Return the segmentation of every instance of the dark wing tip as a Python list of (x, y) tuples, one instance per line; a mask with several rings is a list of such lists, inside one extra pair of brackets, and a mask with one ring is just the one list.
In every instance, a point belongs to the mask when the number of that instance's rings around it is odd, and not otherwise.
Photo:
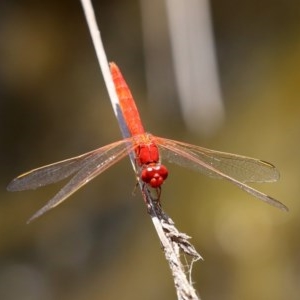
[(47, 211), (50, 210), (46, 207), (43, 207), (35, 213), (27, 220), (26, 224), (29, 224), (30, 223), (41, 216), (42, 215)]
[(288, 212), (289, 212), (289, 208), (281, 202), (270, 196), (268, 196), (268, 200), (270, 201), (265, 201), (269, 204), (277, 208), (278, 208), (283, 211)]
[(287, 212), (289, 212), (289, 208), (283, 204), (279, 207), (279, 208), (284, 211)]
[(14, 179), (9, 183), (7, 187), (6, 186), (7, 191), (13, 191), (11, 192), (15, 191), (19, 191), (21, 190), (17, 183), (17, 181), (18, 183), (17, 178)]

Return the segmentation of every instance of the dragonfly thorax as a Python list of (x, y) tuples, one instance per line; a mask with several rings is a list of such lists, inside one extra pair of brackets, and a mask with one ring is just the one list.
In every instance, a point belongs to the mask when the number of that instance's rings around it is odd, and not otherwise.
[(141, 175), (141, 179), (146, 183), (150, 185), (153, 188), (158, 188), (162, 185), (164, 181), (168, 176), (168, 172), (167, 168), (163, 165), (159, 164), (149, 164), (151, 165), (146, 165), (142, 167)]
[(148, 165), (152, 163), (158, 163), (159, 161), (159, 152), (157, 146), (153, 143), (146, 143), (138, 146), (135, 151), (136, 151), (136, 155), (138, 164), (140, 166), (144, 165)]

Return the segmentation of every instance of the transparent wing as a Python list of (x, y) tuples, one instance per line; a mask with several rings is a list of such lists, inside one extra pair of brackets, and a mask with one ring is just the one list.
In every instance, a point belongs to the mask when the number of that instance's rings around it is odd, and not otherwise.
[(215, 151), (192, 145), (180, 142), (157, 137), (152, 138), (159, 147), (161, 151), (162, 157), (166, 158), (169, 162), (173, 163), (193, 169), (211, 177), (225, 179), (231, 182), (243, 190), (269, 204), (287, 211), (287, 207), (277, 200), (245, 184), (244, 182), (273, 182), (279, 179), (279, 173), (273, 165), (260, 160), (239, 155)]
[(11, 181), (6, 190), (13, 191), (20, 191), (24, 190), (35, 189), (47, 185), (58, 182), (70, 176), (76, 172), (86, 164), (89, 160), (91, 158), (95, 156), (97, 149), (88, 153), (75, 157), (44, 166), (34, 169), (28, 172), (24, 173), (20, 175), (16, 178)]
[[(257, 159), (239, 155), (216, 151), (189, 144), (162, 138), (156, 138), (163, 151), (163, 155), (169, 161), (195, 170), (205, 174), (205, 175), (216, 178), (222, 178), (224, 173), (225, 174), (242, 182), (276, 182), (279, 178), (279, 172), (273, 165), (267, 162)], [(164, 149), (172, 150), (164, 153)], [(193, 159), (187, 159), (187, 155), (189, 158), (193, 157)], [(208, 168), (209, 166), (213, 168)]]
[(62, 202), (72, 194), (91, 180), (111, 166), (126, 156), (135, 147), (131, 142), (130, 144), (131, 139), (125, 139), (79, 156), (42, 167), (23, 174), (13, 180), (7, 188), (11, 191), (17, 191), (35, 188), (59, 181), (72, 175), (74, 175), (69, 182), (43, 207), (30, 218), (28, 222), (29, 222), (45, 213), (47, 211), (53, 208)]

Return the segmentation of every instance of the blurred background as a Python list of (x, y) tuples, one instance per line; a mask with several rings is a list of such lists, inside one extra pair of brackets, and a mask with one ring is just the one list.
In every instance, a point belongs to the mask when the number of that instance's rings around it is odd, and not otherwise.
[[(162, 200), (164, 209), (172, 218), (179, 229), (192, 237), (192, 242), (205, 259), (193, 265), (193, 282), (202, 299), (253, 299), (260, 300), (299, 299), (300, 288), (299, 195), (300, 157), (300, 1), (265, 0), (225, 1), (135, 1), (97, 0), (93, 2), (108, 58), (119, 65), (132, 90), (146, 128), (154, 134), (214, 149), (260, 158), (274, 163), (281, 172), (281, 180), (275, 184), (254, 186), (284, 202), (291, 209), (288, 214), (266, 205), (225, 182), (214, 180), (176, 166), (169, 166), (170, 176), (163, 188)], [(60, 206), (28, 226), (25, 221), (60, 189), (61, 183), (34, 191), (10, 193), (5, 190), (11, 179), (25, 171), (86, 152), (120, 139), (121, 135), (109, 101), (79, 1), (59, 1), (9, 0), (0, 3), (0, 149), (1, 153), (0, 212), (0, 299), (10, 300), (61, 299), (176, 299), (173, 282), (157, 237), (138, 190), (134, 195), (135, 177), (128, 158), (106, 171)]]

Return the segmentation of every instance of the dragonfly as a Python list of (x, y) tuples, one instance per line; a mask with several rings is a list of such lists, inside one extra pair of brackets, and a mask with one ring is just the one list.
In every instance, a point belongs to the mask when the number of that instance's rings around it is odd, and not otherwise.
[(267, 203), (284, 211), (288, 211), (287, 207), (282, 203), (274, 198), (248, 185), (247, 182), (276, 182), (279, 178), (279, 173), (275, 166), (265, 161), (245, 156), (212, 150), (182, 142), (156, 136), (146, 132), (143, 127), (139, 113), (130, 90), (118, 66), (113, 61), (110, 65), (110, 70), (119, 100), (120, 109), (131, 137), (129, 137), (81, 155), (37, 168), (16, 177), (6, 188), (10, 191), (19, 191), (39, 188), (69, 178), (71, 179), (48, 202), (27, 221), (30, 222), (61, 203), (91, 180), (130, 154), (134, 154), (137, 175), (144, 188), (154, 189), (157, 193), (159, 199), (162, 185), (168, 177), (168, 168), (160, 162), (162, 157), (170, 162), (202, 173), (213, 178), (225, 179), (251, 195)]

